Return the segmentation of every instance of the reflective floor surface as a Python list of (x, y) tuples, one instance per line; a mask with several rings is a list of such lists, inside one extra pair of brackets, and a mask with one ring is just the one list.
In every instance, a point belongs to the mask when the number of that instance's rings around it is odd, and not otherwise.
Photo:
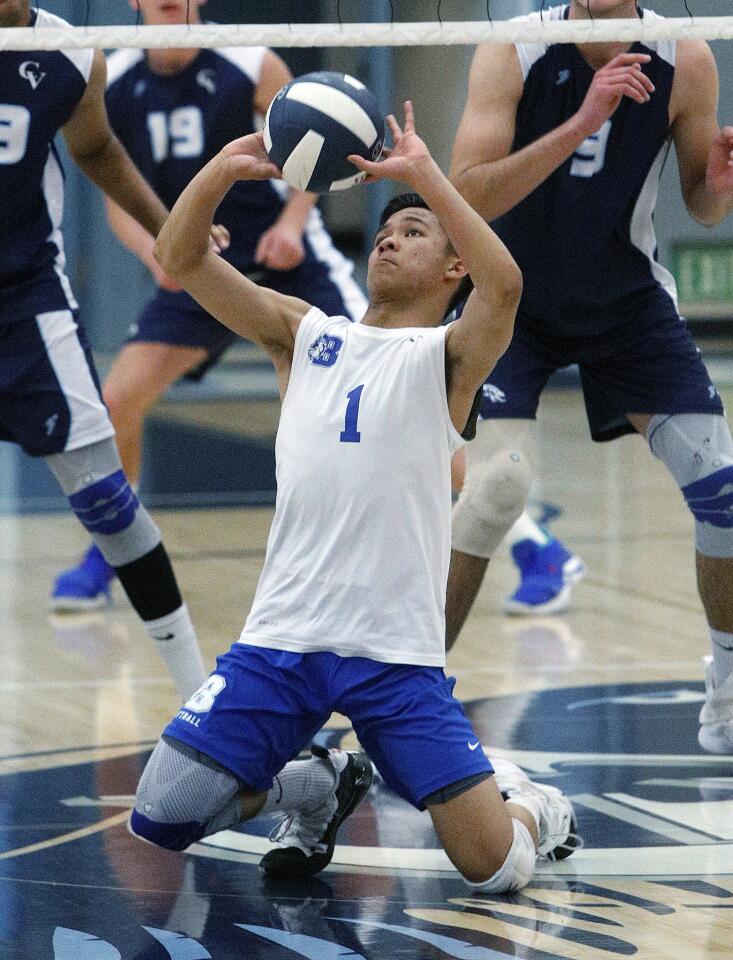
[[(473, 614), (448, 663), (486, 753), (509, 755), (537, 779), (563, 787), (575, 803), (586, 847), (561, 864), (542, 864), (529, 888), (514, 897), (473, 896), (438, 849), (428, 816), (413, 810), (378, 782), (340, 833), (333, 864), (316, 879), (289, 884), (265, 882), (257, 867), (273, 823), (257, 821), (208, 839), (179, 855), (134, 841), (124, 825), (140, 771), (161, 729), (177, 707), (174, 689), (120, 593), (110, 609), (83, 615), (49, 615), (45, 601), (55, 572), (74, 561), (85, 545), (82, 532), (67, 513), (38, 511), (31, 498), (55, 497), (1, 462), (16, 479), (15, 506), (6, 500), (0, 520), (0, 629), (3, 669), (0, 679), (0, 960), (184, 960), (380, 958), (578, 960), (632, 957), (642, 960), (708, 960), (730, 956), (733, 942), (733, 757), (708, 757), (696, 745), (697, 717), (703, 697), (701, 658), (710, 645), (695, 589), (691, 522), (673, 484), (637, 437), (595, 447), (587, 437), (582, 406), (574, 390), (548, 393), (541, 415), (540, 484), (533, 492), (534, 507), (589, 566), (565, 616), (506, 619), (498, 613), (500, 597), (514, 587), (515, 571), (505, 551), (494, 560)], [(156, 511), (209, 662), (236, 638), (256, 584), (272, 512), (268, 506), (234, 507), (214, 474), (251, 477), (251, 503), (267, 502), (272, 408), (231, 405), (167, 404), (160, 409), (149, 442), (149, 477), (166, 477), (186, 508)], [(208, 446), (208, 492), (184, 484), (193, 434)], [(336, 715), (321, 735), (324, 745), (355, 744), (347, 720)], [(149, 478), (148, 494), (161, 492)]]

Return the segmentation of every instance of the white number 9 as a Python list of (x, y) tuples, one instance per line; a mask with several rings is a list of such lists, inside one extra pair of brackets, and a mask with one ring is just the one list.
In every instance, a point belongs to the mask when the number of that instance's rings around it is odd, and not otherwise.
[(18, 105), (0, 104), (0, 164), (10, 165), (19, 162), (24, 156), (27, 145), (31, 114), (27, 108)]

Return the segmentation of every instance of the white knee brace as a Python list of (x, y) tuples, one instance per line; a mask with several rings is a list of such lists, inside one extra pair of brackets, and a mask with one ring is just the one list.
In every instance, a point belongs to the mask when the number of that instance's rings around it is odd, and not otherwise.
[(659, 415), (653, 417), (647, 429), (647, 437), (653, 454), (664, 462), (680, 488), (695, 519), (696, 545), (698, 552), (707, 557), (722, 558), (733, 557), (733, 441), (727, 422), (723, 416), (715, 414), (676, 414), (671, 416)]
[(527, 885), (534, 875), (537, 856), (533, 840), (527, 827), (520, 821), (513, 818), (514, 839), (503, 865), (492, 877), (485, 881), (476, 883), (463, 879), (470, 888), (490, 893), (514, 892), (521, 889)]
[[(531, 475), (528, 459), (523, 451), (513, 446), (487, 450), (480, 446), (467, 453), (466, 479), (452, 516), (452, 545), (454, 549), (470, 555), (489, 559), (523, 510), (530, 487)], [(478, 443), (479, 437), (471, 443)]]

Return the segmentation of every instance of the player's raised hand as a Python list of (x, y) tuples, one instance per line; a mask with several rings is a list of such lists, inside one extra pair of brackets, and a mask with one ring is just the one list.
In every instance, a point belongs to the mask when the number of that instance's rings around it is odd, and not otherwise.
[(608, 64), (596, 71), (592, 83), (576, 116), (584, 129), (590, 135), (598, 131), (613, 114), (625, 96), (640, 104), (648, 102), (655, 88), (651, 80), (643, 71), (642, 67), (651, 60), (651, 55), (640, 53), (624, 53), (613, 58)]
[(726, 126), (720, 130), (710, 146), (706, 178), (710, 189), (717, 195), (721, 196), (733, 192), (733, 126)]
[(304, 260), (306, 250), (303, 243), (302, 232), (292, 227), (282, 223), (276, 223), (262, 234), (258, 243), (254, 257), (254, 262), (274, 270), (290, 270), (295, 268)]
[(250, 180), (281, 179), (282, 174), (279, 168), (271, 162), (265, 148), (262, 133), (258, 132), (237, 139), (229, 143), (221, 150), (219, 157), (233, 181), (240, 179)]
[(385, 178), (402, 181), (413, 186), (415, 178), (419, 177), (420, 169), (426, 165), (434, 162), (427, 147), (415, 131), (414, 111), (411, 101), (406, 101), (404, 106), (405, 114), (404, 128), (401, 128), (392, 113), (386, 118), (393, 140), (393, 148), (383, 151), (383, 159), (377, 162), (369, 161), (358, 155), (350, 155), (347, 159), (362, 171), (368, 174), (367, 181)]

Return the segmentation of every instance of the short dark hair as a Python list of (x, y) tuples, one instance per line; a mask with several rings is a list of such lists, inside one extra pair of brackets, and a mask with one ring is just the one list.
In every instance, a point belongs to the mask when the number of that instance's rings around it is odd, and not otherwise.
[(380, 230), (389, 218), (396, 213), (406, 208), (415, 207), (430, 210), (429, 206), (422, 196), (415, 192), (406, 192), (393, 197), (386, 205), (380, 214), (379, 223)]

